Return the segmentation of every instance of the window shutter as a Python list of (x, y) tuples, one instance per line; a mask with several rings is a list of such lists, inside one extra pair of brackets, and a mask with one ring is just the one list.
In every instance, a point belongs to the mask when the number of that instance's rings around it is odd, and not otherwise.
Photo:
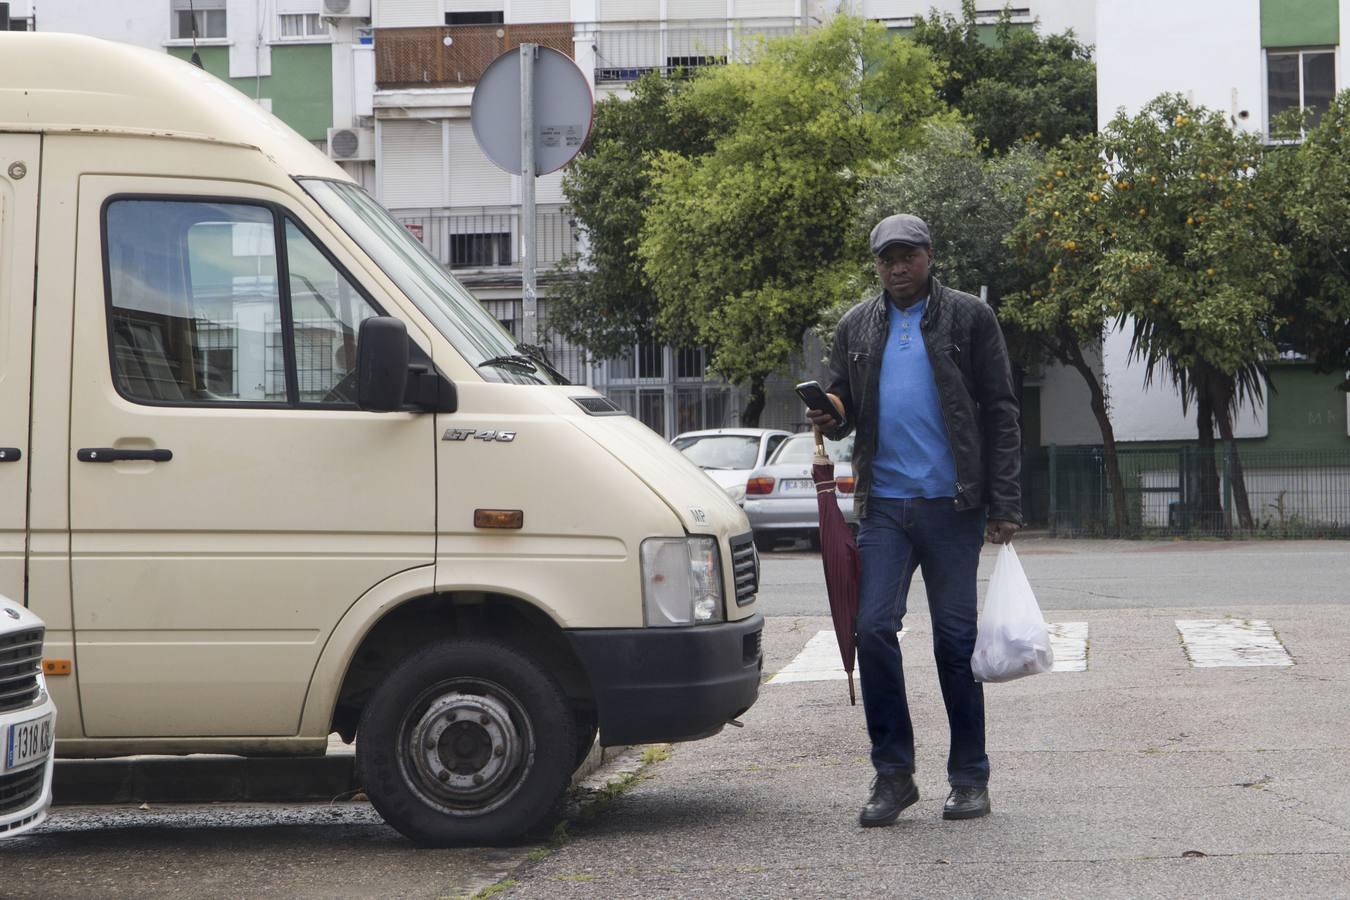
[(391, 209), (438, 208), (449, 204), (443, 188), (442, 165), (442, 133), (440, 120), (417, 119), (381, 122), (381, 161), (383, 184), (382, 204)]

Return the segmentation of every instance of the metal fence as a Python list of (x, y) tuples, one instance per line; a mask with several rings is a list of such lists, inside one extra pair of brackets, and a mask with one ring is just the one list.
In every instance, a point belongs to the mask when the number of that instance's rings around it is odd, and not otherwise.
[(1046, 448), (1044, 453), (1027, 461), (1028, 494), (1034, 497), (1039, 481), (1048, 493), (1045, 517), (1053, 534), (1068, 536), (1107, 536), (1132, 537), (1172, 535), (1230, 537), (1350, 537), (1350, 450), (1282, 451), (1220, 446), (1208, 454), (1193, 446), (1164, 450), (1117, 450), (1124, 491), (1127, 525), (1120, 529), (1101, 448)]
[[(441, 264), (457, 270), (494, 268), (519, 266), (521, 253), (520, 208), (498, 209), (484, 207), (469, 211), (460, 207), (454, 212), (436, 212), (418, 215), (395, 214), (396, 219), (421, 241)], [(563, 258), (576, 253), (577, 235), (575, 223), (565, 206), (540, 206), (536, 214), (537, 267), (541, 270), (551, 267)]]
[(633, 81), (645, 73), (656, 72), (666, 75), (742, 60), (764, 40), (793, 34), (799, 27), (792, 19), (722, 19), (718, 20), (619, 22), (577, 26), (579, 35), (590, 38), (596, 57), (595, 79), (597, 83)]

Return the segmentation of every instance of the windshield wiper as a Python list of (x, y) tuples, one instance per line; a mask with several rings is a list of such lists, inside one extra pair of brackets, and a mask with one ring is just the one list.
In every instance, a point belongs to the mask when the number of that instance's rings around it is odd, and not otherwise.
[(533, 362), (541, 366), (558, 384), (567, 385), (572, 382), (550, 363), (546, 353), (542, 347), (521, 342), (516, 344), (515, 349)]
[(538, 373), (536, 362), (526, 355), (502, 355), (487, 359), (477, 365), (478, 368), (489, 367), (514, 368), (533, 373)]

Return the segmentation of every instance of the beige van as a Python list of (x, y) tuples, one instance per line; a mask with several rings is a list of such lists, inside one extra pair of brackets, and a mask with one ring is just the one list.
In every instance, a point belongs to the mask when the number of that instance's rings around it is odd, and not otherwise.
[(58, 707), (57, 756), (86, 757), (152, 753), (323, 754), (330, 732), (354, 742), (366, 789), (379, 812), (408, 837), (427, 845), (511, 838), (545, 821), (589, 746), (706, 737), (746, 710), (758, 696), (762, 618), (754, 611), (758, 564), (746, 518), (723, 491), (658, 436), (589, 389), (567, 385), (523, 350), (415, 240), (323, 154), (225, 83), (166, 55), (71, 35), (0, 34), (0, 588), (46, 620), (48, 686)]

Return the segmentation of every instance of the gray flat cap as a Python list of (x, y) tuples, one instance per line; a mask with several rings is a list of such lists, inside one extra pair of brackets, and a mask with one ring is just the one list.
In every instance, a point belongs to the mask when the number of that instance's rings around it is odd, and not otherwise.
[(900, 214), (887, 217), (877, 224), (872, 231), (870, 241), (873, 254), (878, 257), (889, 245), (899, 243), (914, 246), (931, 247), (931, 240), (928, 225), (920, 218), (907, 214)]

